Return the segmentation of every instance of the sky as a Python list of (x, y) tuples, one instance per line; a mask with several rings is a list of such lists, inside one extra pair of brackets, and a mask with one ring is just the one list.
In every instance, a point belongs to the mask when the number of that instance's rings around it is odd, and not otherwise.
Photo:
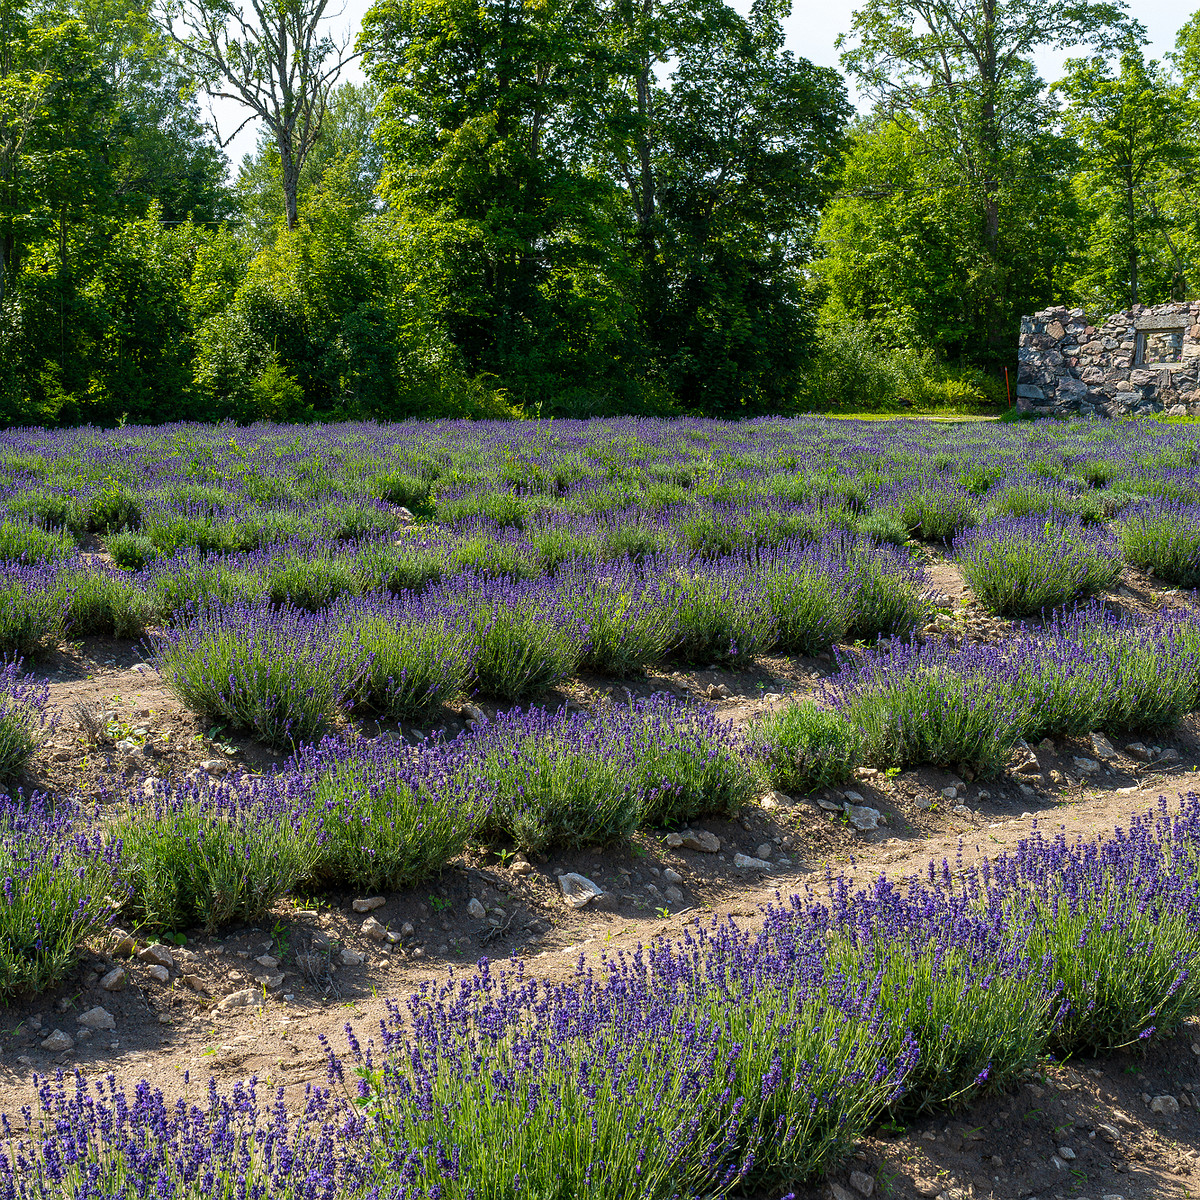
[[(820, 66), (839, 67), (839, 53), (834, 43), (840, 33), (848, 31), (858, 0), (795, 0), (795, 9), (785, 25), (788, 49)], [(1200, 0), (1129, 0), (1129, 11), (1145, 26), (1149, 36), (1148, 57), (1161, 58), (1173, 47), (1177, 30), (1200, 4)], [(358, 32), (362, 18), (372, 0), (346, 0), (340, 16), (330, 22), (333, 30)], [(226, 149), (234, 175), (244, 154), (255, 151), (257, 128), (249, 124)], [(219, 102), (212, 109), (223, 136), (228, 136), (245, 118), (245, 110), (232, 102)], [(1042, 52), (1035, 58), (1042, 78), (1050, 82), (1060, 78), (1063, 61), (1071, 55), (1066, 52)], [(354, 63), (343, 75), (343, 79), (360, 80), (361, 74)], [(730, 0), (737, 9), (749, 10), (748, 0)]]

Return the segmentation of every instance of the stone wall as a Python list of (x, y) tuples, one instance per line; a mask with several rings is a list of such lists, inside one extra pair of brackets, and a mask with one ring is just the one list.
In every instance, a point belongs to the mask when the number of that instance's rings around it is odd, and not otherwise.
[(1101, 326), (1089, 325), (1082, 309), (1052, 308), (1022, 319), (1018, 357), (1017, 404), (1023, 410), (1050, 415), (1111, 416), (1160, 411), (1200, 414), (1200, 303), (1196, 302), (1137, 307), (1111, 315)]

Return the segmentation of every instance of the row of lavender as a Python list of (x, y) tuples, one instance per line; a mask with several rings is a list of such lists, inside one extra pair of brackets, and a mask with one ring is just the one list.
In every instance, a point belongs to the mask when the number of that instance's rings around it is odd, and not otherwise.
[[(792, 702), (740, 733), (711, 714), (668, 696), (587, 713), (514, 710), (450, 741), (432, 737), (412, 747), (391, 739), (329, 738), (297, 750), (286, 766), (264, 777), (179, 786), (133, 781), (88, 809), (40, 800), (7, 802), (1, 877), (16, 881), (0, 914), (0, 991), (43, 986), (68, 964), (79, 939), (111, 919), (114, 903), (141, 925), (165, 930), (255, 921), (287, 892), (396, 889), (413, 886), (473, 845), (541, 849), (553, 844), (603, 844), (645, 827), (675, 827), (705, 814), (734, 815), (766, 787), (802, 792), (848, 779), (856, 766), (953, 765), (985, 775), (1001, 770), (1020, 739), (1166, 728), (1200, 706), (1200, 620), (1192, 611), (1174, 610), (1147, 624), (1133, 624), (1092, 606), (996, 647), (889, 644), (847, 660), (826, 685), (819, 702)], [(0, 746), (16, 761), (33, 748), (47, 693), (10, 670), (0, 677)]]
[[(1105, 429), (1047, 423), (1005, 429), (798, 420), (748, 423), (614, 421), (528, 425), (420, 424), (319, 429), (271, 426), (218, 430), (196, 426), (114, 431), (7, 431), (0, 440), (0, 560), (70, 559), (79, 540), (99, 533), (121, 568), (158, 564), (158, 578), (185, 574), (196, 559), (273, 549), (267, 559), (315, 558), (299, 591), (350, 591), (404, 585), (411, 573), (370, 549), (366, 565), (346, 548), (395, 536), (411, 508), (433, 534), (399, 558), (415, 558), (425, 576), (474, 569), (529, 577), (573, 559), (656, 555), (726, 555), (793, 539), (814, 540), (836, 527), (887, 543), (911, 537), (943, 544), (981, 523), (1035, 515), (1092, 527), (1124, 514), (1121, 551), (1128, 560), (1188, 587), (1200, 580), (1200, 479), (1194, 430), (1145, 422)], [(287, 579), (269, 586), (288, 592)], [(229, 569), (251, 569), (246, 559)]]
[(472, 974), (413, 995), (364, 1047), (347, 1029), (348, 1051), (328, 1053), (328, 1087), (307, 1086), (302, 1109), (259, 1094), (255, 1079), (222, 1096), (211, 1081), (206, 1099), (170, 1105), (143, 1083), (130, 1096), (108, 1081), (44, 1079), (20, 1126), (7, 1125), (0, 1194), (13, 1200), (249, 1197), (270, 1200), (440, 1200), (528, 1195), (640, 1200), (780, 1192), (839, 1163), (878, 1118), (961, 1106), (984, 1089), (1005, 1087), (1045, 1054), (1104, 1052), (1170, 1033), (1200, 1004), (1200, 798), (1190, 795), (1172, 812), (1165, 804), (1104, 841), (1074, 844), (1035, 836), (980, 871), (943, 870), (899, 886), (883, 877), (863, 892), (830, 875), (826, 898), (800, 897), (767, 911), (759, 933), (728, 923), (696, 926), (681, 939), (579, 970), (569, 981), (550, 985), (526, 977), (518, 961), (498, 972), (484, 960)]

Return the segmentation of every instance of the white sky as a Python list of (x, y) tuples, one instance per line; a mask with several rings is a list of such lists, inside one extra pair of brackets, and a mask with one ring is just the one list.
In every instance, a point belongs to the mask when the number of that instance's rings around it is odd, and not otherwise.
[[(839, 67), (838, 52), (833, 44), (839, 34), (848, 30), (858, 0), (795, 0), (796, 6), (786, 25), (788, 47), (798, 55), (819, 65)], [(1162, 58), (1173, 46), (1176, 33), (1200, 0), (1129, 0), (1129, 10), (1146, 28), (1150, 39), (1148, 57)], [(371, 0), (345, 0), (344, 12), (331, 25), (339, 30), (351, 29), (356, 37), (363, 14), (371, 6)], [(255, 125), (248, 125), (226, 149), (234, 174), (243, 155), (254, 151), (257, 135)], [(232, 102), (216, 102), (213, 111), (225, 137), (245, 118), (245, 111)], [(1043, 78), (1051, 83), (1059, 77), (1066, 53), (1043, 53), (1037, 56), (1037, 65)], [(354, 63), (342, 78), (359, 80), (361, 75)], [(730, 0), (740, 10), (749, 10), (748, 0)]]

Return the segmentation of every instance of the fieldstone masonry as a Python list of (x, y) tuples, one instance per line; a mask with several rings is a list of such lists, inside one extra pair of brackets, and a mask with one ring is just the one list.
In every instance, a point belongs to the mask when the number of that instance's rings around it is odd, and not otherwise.
[(1111, 315), (1101, 326), (1089, 325), (1082, 309), (1052, 308), (1021, 319), (1017, 400), (1019, 409), (1047, 415), (1115, 416), (1160, 411), (1200, 414), (1200, 301), (1137, 307)]

